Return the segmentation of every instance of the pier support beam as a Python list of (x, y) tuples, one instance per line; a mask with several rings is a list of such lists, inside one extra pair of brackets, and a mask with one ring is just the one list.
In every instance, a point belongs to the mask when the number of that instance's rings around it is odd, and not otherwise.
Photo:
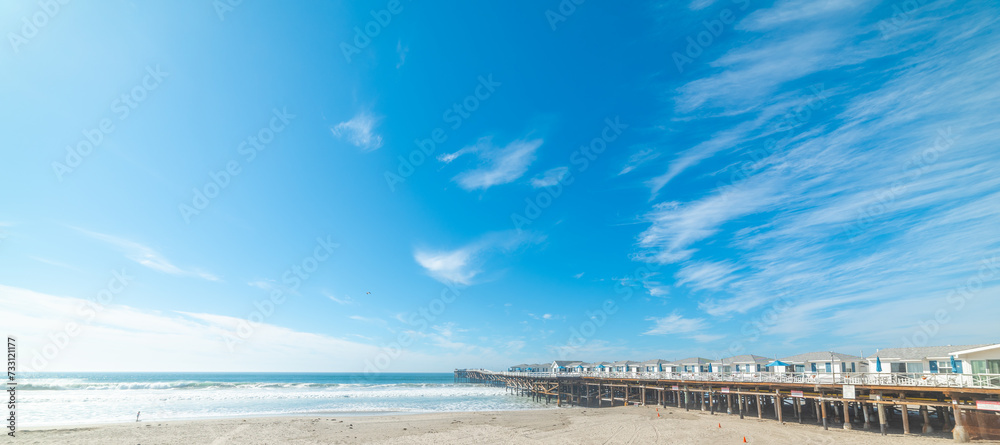
[[(877, 403), (876, 408), (878, 412), (880, 427), (880, 431), (882, 435), (887, 435), (888, 422), (886, 414), (886, 410), (885, 405), (881, 403)], [(880, 394), (877, 398), (877, 400), (881, 400)]]
[(929, 412), (928, 408), (925, 404), (920, 406), (920, 411), (922, 418), (923, 424), (922, 422), (922, 426), (921, 433), (926, 434), (933, 432), (934, 430), (930, 423)]
[(953, 425), (950, 419), (949, 408), (945, 407), (937, 407), (936, 409), (939, 413), (939, 419), (942, 419), (942, 431), (951, 431), (954, 425)]
[(757, 395), (756, 398), (757, 410), (757, 414), (759, 419), (763, 419), (763, 396), (761, 395)]
[(783, 420), (782, 406), (783, 402), (779, 390), (775, 390), (775, 408), (777, 420), (781, 423), (784, 423)]
[[(853, 429), (852, 421), (850, 412), (851, 402), (843, 402), (844, 420), (843, 429), (848, 430)], [(856, 413), (855, 416), (856, 418)]]
[(954, 441), (960, 443), (967, 443), (971, 440), (966, 430), (964, 421), (962, 418), (962, 411), (958, 403), (960, 402), (952, 395), (952, 403), (954, 411), (955, 423), (954, 429), (952, 431)]
[(868, 405), (861, 403), (861, 407), (864, 421), (863, 426), (863, 430), (871, 430), (870, 415), (870, 410)]
[[(821, 399), (819, 401), (821, 408), (821, 412), (822, 422), (824, 430), (828, 430), (827, 409), (827, 402)], [(821, 398), (823, 395), (821, 392)]]
[(911, 434), (909, 420), (909, 416), (908, 405), (902, 404), (900, 407), (904, 432), (905, 436)]

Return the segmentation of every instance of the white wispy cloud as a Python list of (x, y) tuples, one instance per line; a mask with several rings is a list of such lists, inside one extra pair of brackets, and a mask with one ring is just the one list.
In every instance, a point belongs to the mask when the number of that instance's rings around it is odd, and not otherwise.
[(364, 323), (376, 325), (382, 327), (387, 327), (388, 323), (384, 320), (376, 317), (367, 317), (359, 315), (352, 315), (348, 317), (353, 320), (362, 322)]
[(654, 272), (649, 274), (640, 281), (641, 284), (652, 297), (666, 297), (670, 295), (671, 285), (663, 281), (661, 272)]
[(818, 28), (805, 33), (787, 36), (781, 40), (756, 43), (752, 46), (735, 48), (711, 64), (722, 69), (718, 74), (693, 80), (679, 88), (680, 95), (676, 98), (678, 111), (688, 113), (704, 108), (745, 110), (750, 102), (767, 103), (767, 98), (774, 95), (782, 85), (810, 74), (829, 70), (852, 63), (863, 61), (862, 57), (857, 56), (843, 34), (829, 29)]
[(569, 168), (564, 166), (563, 166), (550, 169), (531, 179), (532, 186), (536, 188), (540, 188), (553, 186), (561, 182), (569, 173)]
[[(739, 30), (760, 31), (709, 64), (714, 70), (679, 87), (675, 103), (689, 126), (725, 124), (734, 132), (717, 132), (702, 142), (703, 151), (691, 150), (675, 159), (661, 185), (698, 175), (715, 184), (694, 193), (687, 191), (700, 177), (678, 186), (688, 192), (684, 200), (656, 203), (646, 216), (650, 226), (638, 238), (639, 260), (680, 265), (674, 278), (701, 299), (697, 307), (713, 318), (681, 318), (676, 314), (655, 321), (654, 333), (713, 327), (714, 319), (730, 321), (733, 316), (767, 325), (762, 339), (772, 346), (816, 336), (815, 326), (833, 326), (839, 342), (860, 341), (897, 346), (921, 331), (921, 324), (944, 312), (950, 320), (927, 340), (931, 345), (986, 339), (992, 334), (969, 324), (973, 319), (983, 323), (982, 311), (1000, 312), (1000, 274), (988, 274), (984, 265), (1000, 253), (1000, 206), (1000, 159), (996, 154), (1000, 92), (993, 88), (1000, 80), (994, 61), (1000, 56), (1000, 38), (986, 31), (997, 23), (995, 5), (956, 10), (930, 4), (885, 40), (865, 8), (843, 8), (834, 4), (782, 1), (744, 21)], [(759, 123), (760, 114), (778, 105), (782, 93), (810, 82), (826, 70), (850, 81), (828, 87), (836, 93), (792, 131), (774, 131), (770, 122)], [(766, 136), (776, 137), (781, 144), (761, 159), (738, 181), (712, 181), (731, 172), (699, 165), (713, 156), (738, 156), (729, 166), (739, 166), (749, 158), (740, 152), (762, 147)], [(976, 310), (957, 306), (948, 296), (975, 276), (985, 282), (974, 294)], [(873, 331), (858, 314), (893, 313)], [(777, 306), (778, 323), (761, 322)]]
[(700, 261), (684, 264), (680, 270), (675, 274), (676, 282), (677, 286), (687, 285), (695, 289), (719, 289), (723, 287), (728, 283), (738, 278), (734, 274), (741, 268), (729, 262)]
[(399, 57), (396, 67), (398, 69), (404, 65), (409, 48), (408, 46), (403, 46), (401, 39), (397, 44), (396, 50)]
[(565, 320), (567, 316), (548, 313), (544, 313), (538, 314), (528, 312), (527, 315), (531, 318), (537, 320), (545, 321), (556, 320)]
[(790, 0), (784, 0), (775, 3), (772, 7), (755, 11), (737, 25), (739, 29), (758, 31), (763, 31), (794, 23), (808, 25), (808, 21), (815, 19), (829, 20), (842, 11), (849, 10), (853, 13), (857, 13), (861, 7), (866, 10), (872, 6), (868, 3), (857, 0), (820, 0), (812, 1)]
[(520, 234), (513, 230), (490, 233), (464, 246), (450, 250), (439, 250), (420, 248), (415, 250), (414, 257), (415, 261), (432, 277), (444, 283), (466, 285), (472, 284), (474, 278), (483, 272), (483, 267), (491, 253), (496, 252), (508, 253), (524, 245), (537, 243), (544, 239), (535, 234), (526, 232)]
[(689, 4), (689, 9), (694, 10), (700, 10), (712, 5), (716, 0), (692, 0)]
[(95, 232), (79, 228), (73, 227), (72, 228), (90, 237), (107, 243), (115, 247), (129, 259), (145, 267), (165, 273), (173, 275), (197, 277), (210, 281), (221, 281), (217, 276), (197, 269), (185, 269), (175, 265), (154, 249), (139, 243), (115, 236)]
[(650, 317), (645, 320), (649, 321), (653, 321), (654, 325), (643, 334), (645, 335), (666, 335), (675, 334), (687, 336), (695, 335), (709, 327), (703, 318), (686, 318), (675, 311), (668, 315), (660, 318), (654, 317)]
[(356, 302), (349, 296), (345, 294), (345, 295), (338, 297), (332, 293), (328, 292), (323, 292), (324, 296), (325, 296), (332, 301), (342, 305), (350, 305)]
[(440, 281), (467, 285), (471, 283), (472, 278), (480, 273), (479, 269), (474, 268), (471, 261), (479, 250), (477, 246), (469, 246), (450, 251), (425, 251), (419, 250), (415, 252), (414, 257), (418, 264), (424, 268), (428, 274)]
[[(93, 301), (85, 298), (55, 296), (16, 287), (0, 285), (0, 319), (4, 319), (4, 327), (17, 334), (22, 360), (19, 367), (27, 371), (76, 372), (116, 370), (122, 372), (364, 372), (373, 358), (384, 352), (378, 343), (360, 343), (335, 336), (298, 330), (265, 322), (255, 324), (252, 334), (229, 349), (224, 336), (239, 339), (237, 328), (247, 319), (218, 314), (148, 310), (122, 305), (115, 301), (103, 307), (92, 320), (83, 319), (84, 309), (93, 307)], [(487, 362), (494, 367), (506, 366), (513, 360), (491, 349), (450, 341), (451, 349), (438, 348), (435, 340), (419, 341), (422, 337), (415, 335), (418, 341), (395, 356), (386, 368), (369, 370), (392, 372), (442, 372), (471, 363)], [(34, 359), (52, 350), (51, 333), (64, 332), (69, 321), (77, 324), (76, 335), (53, 356), (44, 363)], [(434, 337), (448, 340), (440, 331), (433, 331)]]
[(659, 157), (661, 153), (657, 150), (653, 148), (644, 148), (632, 154), (627, 161), (626, 164), (618, 174), (619, 175), (624, 175), (631, 172), (642, 165)]
[[(75, 270), (79, 270), (78, 268), (67, 264), (62, 262), (34, 256), (29, 256), (29, 258), (42, 263), (64, 268)], [(0, 239), (2, 239), (2, 236), (0, 236)]]
[(383, 137), (375, 131), (381, 119), (380, 118), (366, 111), (362, 111), (351, 119), (338, 124), (331, 129), (333, 135), (365, 151), (372, 151), (381, 147), (383, 143)]
[(513, 182), (524, 175), (535, 158), (536, 151), (544, 142), (540, 139), (514, 141), (503, 147), (497, 147), (492, 144), (491, 138), (482, 138), (476, 145), (465, 147), (454, 153), (440, 155), (438, 159), (445, 163), (449, 163), (466, 154), (475, 154), (478, 159), (479, 167), (460, 173), (452, 179), (464, 189), (469, 190), (487, 189), (494, 186)]
[(673, 263), (686, 260), (695, 253), (694, 244), (718, 233), (723, 225), (736, 219), (762, 211), (771, 207), (781, 199), (781, 191), (768, 183), (764, 182), (752, 187), (747, 185), (726, 187), (704, 199), (689, 203), (670, 202), (657, 204), (646, 217), (651, 222), (651, 226), (639, 235), (639, 245), (646, 250), (638, 257), (662, 263)]

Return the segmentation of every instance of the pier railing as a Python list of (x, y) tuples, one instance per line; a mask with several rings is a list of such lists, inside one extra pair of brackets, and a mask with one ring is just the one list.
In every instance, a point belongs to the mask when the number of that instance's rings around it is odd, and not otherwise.
[(700, 382), (711, 381), (737, 383), (782, 383), (805, 384), (842, 384), (890, 386), (977, 388), (1000, 389), (1000, 374), (943, 374), (905, 373), (848, 373), (844, 372), (828, 373), (755, 372), (749, 373), (724, 373), (720, 372), (702, 373), (648, 372), (614, 372), (579, 371), (575, 372), (492, 372), (496, 374), (515, 377), (552, 378), (573, 378), (586, 377), (628, 379), (661, 380), (695, 381)]

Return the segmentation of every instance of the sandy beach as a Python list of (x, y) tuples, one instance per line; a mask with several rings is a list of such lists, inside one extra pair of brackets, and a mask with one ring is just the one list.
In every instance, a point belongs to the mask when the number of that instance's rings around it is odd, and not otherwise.
[(441, 413), (395, 416), (333, 417), (276, 417), (194, 421), (148, 422), (23, 430), (18, 433), (17, 443), (34, 444), (214, 444), (325, 444), (330, 443), (415, 444), (470, 443), (567, 443), (629, 444), (636, 443), (688, 444), (701, 443), (726, 444), (749, 443), (832, 444), (942, 444), (951, 442), (951, 434), (936, 432), (926, 436), (916, 435), (904, 436), (898, 431), (884, 437), (875, 432), (840, 429), (839, 425), (826, 431), (816, 424), (779, 423), (774, 420), (742, 419), (734, 416), (647, 406), (592, 409), (575, 407), (528, 411)]

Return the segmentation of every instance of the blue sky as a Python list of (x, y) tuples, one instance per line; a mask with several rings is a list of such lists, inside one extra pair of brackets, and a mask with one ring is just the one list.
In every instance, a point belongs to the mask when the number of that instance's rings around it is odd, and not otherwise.
[(998, 252), (1000, 53), (996, 7), (982, 2), (718, 1), (609, 3), (564, 1), (432, 5), (416, 2), (329, 2), (317, 5), (222, 1), (187, 3), (5, 3), (0, 9), (3, 143), (0, 171), (0, 313), (3, 330), (20, 338), (25, 368), (39, 370), (447, 371), (455, 367), (499, 367), (556, 358), (602, 360), (728, 356), (743, 353), (780, 357), (818, 349), (865, 355), (881, 347), (995, 342), (1000, 297)]

